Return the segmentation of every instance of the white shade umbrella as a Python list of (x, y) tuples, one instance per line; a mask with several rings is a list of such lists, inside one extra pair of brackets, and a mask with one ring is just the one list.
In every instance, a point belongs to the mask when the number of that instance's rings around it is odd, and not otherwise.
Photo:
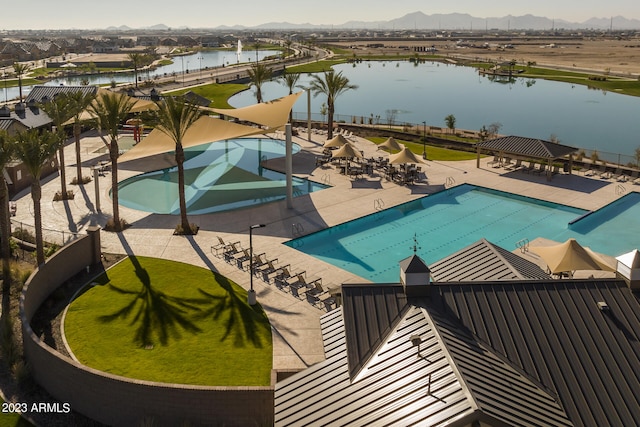
[(548, 266), (551, 273), (556, 274), (563, 272), (572, 272), (578, 270), (597, 270), (614, 271), (614, 268), (610, 266), (595, 253), (588, 248), (581, 246), (574, 238), (570, 238), (565, 242), (557, 245), (542, 247), (531, 247), (530, 251), (539, 255), (545, 262)]
[(324, 148), (338, 148), (344, 146), (344, 145), (349, 143), (349, 141), (341, 134), (337, 135), (331, 139), (327, 140), (323, 145)]
[(389, 156), (389, 164), (404, 164), (411, 163), (416, 164), (424, 162), (420, 159), (412, 152), (406, 147), (403, 147), (401, 151), (395, 154)]
[(348, 143), (345, 144), (337, 150), (332, 153), (332, 157), (337, 158), (363, 158), (362, 153), (350, 143), (346, 142)]
[(383, 148), (394, 151), (398, 151), (403, 150), (401, 149), (405, 146), (397, 142), (394, 137), (389, 137), (388, 139), (378, 146), (378, 149)]

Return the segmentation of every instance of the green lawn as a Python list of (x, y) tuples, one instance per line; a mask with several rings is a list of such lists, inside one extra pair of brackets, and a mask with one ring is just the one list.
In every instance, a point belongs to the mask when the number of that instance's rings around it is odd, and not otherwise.
[[(427, 144), (426, 147), (427, 158), (430, 160), (443, 161), (458, 161), (475, 159), (478, 154), (470, 152), (448, 149)], [(398, 142), (408, 147), (412, 152), (421, 156), (423, 151), (423, 146), (421, 143), (411, 142), (399, 139), (397, 139)], [(369, 137), (368, 139), (376, 144), (380, 144), (386, 140), (386, 137)]]
[(70, 304), (64, 324), (66, 337), (75, 356), (84, 364), (102, 371), (137, 379), (173, 383), (218, 386), (266, 386), (270, 384), (270, 373), (272, 365), (272, 342), (270, 324), (259, 303), (252, 307), (247, 304), (247, 292), (236, 284), (223, 276), (205, 269), (182, 263), (146, 257), (130, 257), (112, 268), (96, 280), (97, 286), (92, 287)]
[(249, 88), (249, 86), (245, 84), (222, 83), (222, 84), (213, 83), (186, 89), (182, 89), (170, 92), (171, 95), (181, 95), (190, 91), (202, 96), (212, 101), (209, 107), (222, 108), (233, 108), (227, 102), (229, 98), (238, 93)]

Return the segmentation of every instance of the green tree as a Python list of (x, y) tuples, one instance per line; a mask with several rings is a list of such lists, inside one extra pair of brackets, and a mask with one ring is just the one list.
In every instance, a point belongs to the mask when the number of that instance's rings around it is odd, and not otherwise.
[(256, 92), (255, 92), (258, 104), (263, 102), (262, 93), (262, 85), (272, 78), (272, 72), (265, 64), (256, 63), (251, 65), (251, 67), (248, 71), (249, 78), (256, 89)]
[(65, 124), (72, 116), (70, 105), (67, 98), (64, 94), (60, 94), (52, 99), (39, 105), (42, 109), (52, 121), (55, 128), (54, 133), (58, 141), (59, 164), (61, 187), (61, 199), (68, 199), (68, 194), (66, 186), (66, 169), (64, 153), (64, 148), (66, 140), (66, 133), (64, 129)]
[(310, 83), (310, 87), (315, 96), (322, 94), (327, 96), (328, 133), (328, 137), (330, 140), (333, 136), (333, 125), (335, 109), (335, 101), (338, 96), (347, 91), (352, 89), (354, 90), (358, 88), (358, 86), (350, 83), (348, 78), (342, 75), (342, 72), (334, 73), (336, 72), (332, 70), (324, 73), (323, 77), (314, 74)]
[(35, 235), (36, 243), (36, 257), (38, 266), (45, 262), (44, 247), (42, 228), (41, 201), (41, 184), (40, 180), (43, 167), (55, 154), (58, 148), (59, 138), (52, 132), (40, 132), (34, 129), (17, 133), (15, 146), (16, 156), (25, 166), (33, 180), (31, 184), (31, 194), (33, 202)]
[(192, 103), (187, 102), (183, 99), (176, 99), (172, 97), (166, 97), (163, 102), (157, 102), (158, 108), (155, 112), (157, 120), (156, 128), (171, 138), (175, 144), (175, 158), (178, 170), (178, 190), (181, 222), (180, 227), (181, 234), (194, 234), (198, 230), (192, 228), (188, 221), (186, 204), (185, 191), (184, 163), (185, 159), (183, 145), (184, 137), (190, 128), (201, 115), (197, 105)]
[[(281, 78), (281, 83), (289, 88), (289, 95), (293, 94), (293, 90), (297, 85), (300, 78), (300, 73), (293, 73), (285, 71)], [(290, 110), (289, 117), (289, 123), (292, 123), (293, 119), (293, 114)]]
[[(8, 297), (10, 290), (11, 275), (9, 262), (10, 258), (10, 239), (3, 236), (11, 236), (10, 228), (9, 209), (9, 195), (6, 180), (3, 173), (0, 177), (0, 237), (0, 255), (2, 258), (3, 284), (3, 298)], [(4, 170), (14, 156), (15, 145), (5, 130), (0, 130), (0, 170)], [(6, 308), (4, 298), (3, 300), (3, 313)]]
[(455, 117), (453, 114), (449, 114), (449, 115), (445, 117), (445, 122), (447, 126), (451, 131), (451, 133), (454, 133), (455, 131), (456, 118)]
[(102, 132), (106, 133), (109, 140), (103, 140), (109, 151), (109, 155), (111, 163), (112, 189), (111, 187), (113, 215), (111, 226), (109, 228), (115, 231), (122, 231), (124, 227), (119, 215), (118, 190), (118, 176), (117, 162), (119, 154), (118, 137), (119, 128), (126, 119), (135, 103), (135, 100), (125, 95), (107, 92), (98, 94), (98, 95), (93, 103), (89, 106), (89, 110), (93, 113), (96, 127)]
[(145, 55), (138, 53), (129, 53), (126, 58), (130, 61), (134, 71), (135, 88), (138, 89), (138, 70), (145, 65)]
[(21, 102), (23, 101), (22, 80), (23, 76), (29, 71), (31, 67), (29, 63), (24, 63), (14, 62), (13, 65), (14, 70), (18, 78), (20, 103)]
[(71, 118), (73, 121), (73, 130), (75, 142), (77, 179), (78, 185), (82, 185), (83, 181), (82, 172), (80, 142), (80, 138), (82, 122), (82, 115), (89, 107), (95, 98), (94, 92), (75, 91), (62, 94), (67, 98), (70, 106)]
[(640, 146), (635, 149), (634, 155), (636, 162), (636, 167), (639, 168), (640, 168)]

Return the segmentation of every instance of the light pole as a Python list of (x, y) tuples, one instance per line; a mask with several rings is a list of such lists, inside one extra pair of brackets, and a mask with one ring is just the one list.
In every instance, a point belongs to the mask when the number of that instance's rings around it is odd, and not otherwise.
[(427, 160), (426, 149), (426, 121), (424, 121), (422, 122), (423, 126), (423, 151), (422, 155), (423, 159)]
[(249, 251), (250, 261), (249, 265), (250, 281), (250, 289), (248, 293), (248, 303), (251, 307), (256, 304), (256, 294), (253, 288), (253, 256), (252, 235), (253, 229), (265, 227), (265, 224), (254, 224), (249, 227), (249, 238), (250, 236), (249, 245)]
[(199, 70), (200, 78), (202, 78), (202, 62), (203, 58), (201, 54), (197, 59), (199, 59)]
[(180, 56), (181, 61), (182, 65), (182, 84), (184, 88), (185, 82), (185, 78), (184, 61), (184, 57), (182, 56)]

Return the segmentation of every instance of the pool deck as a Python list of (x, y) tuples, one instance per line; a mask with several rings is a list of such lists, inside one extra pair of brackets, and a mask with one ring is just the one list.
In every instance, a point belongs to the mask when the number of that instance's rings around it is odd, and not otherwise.
[[(330, 184), (332, 188), (295, 198), (290, 210), (284, 201), (227, 212), (190, 216), (190, 221), (201, 226), (197, 236), (173, 236), (173, 229), (180, 219), (176, 216), (152, 214), (120, 207), (120, 216), (133, 225), (120, 234), (101, 232), (103, 252), (157, 257), (185, 262), (217, 271), (249, 289), (249, 277), (247, 273), (214, 256), (210, 250), (220, 236), (226, 241), (240, 241), (246, 249), (249, 245), (248, 227), (261, 222), (267, 226), (253, 232), (254, 253), (265, 253), (269, 259), (278, 258), (280, 265), (290, 264), (293, 272), (305, 271), (307, 280), (321, 278), (325, 287), (338, 286), (343, 283), (363, 283), (368, 281), (282, 244), (300, 234), (307, 234), (373, 213), (381, 206), (386, 208), (445, 189), (445, 185), (473, 184), (594, 211), (629, 192), (640, 190), (640, 186), (578, 175), (557, 174), (550, 182), (543, 176), (488, 167), (489, 157), (481, 159), (481, 168), (476, 168), (476, 160), (453, 162), (428, 161), (425, 167), (428, 181), (411, 186), (400, 186), (376, 174), (353, 180), (340, 174), (333, 167), (316, 167), (313, 153), (319, 153), (326, 136), (313, 134), (311, 141), (297, 137), (293, 139), (306, 151), (294, 157), (294, 174)], [(312, 306), (305, 301), (254, 278), (254, 284), (259, 302), (266, 311), (272, 323), (274, 344), (274, 370), (295, 370), (304, 368), (324, 359), (319, 319), (326, 311)], [(60, 188), (59, 176), (46, 179), (43, 184), (42, 205), (43, 228), (50, 230), (84, 233), (89, 225), (103, 226), (111, 213), (111, 201), (108, 196), (112, 175), (108, 172), (98, 178), (101, 212), (96, 212), (95, 183), (91, 182), (82, 188), (67, 185), (76, 195), (73, 201), (53, 202), (53, 196)], [(94, 133), (86, 133), (82, 138), (84, 175), (93, 175), (90, 168), (101, 161), (108, 160), (106, 154), (100, 152), (104, 142)], [(141, 167), (148, 170), (169, 165), (172, 159), (168, 155), (154, 158), (153, 163), (138, 161), (119, 165), (119, 180), (138, 174)], [(16, 196), (17, 212), (12, 221), (33, 224), (33, 208), (30, 195), (27, 189)], [(388, 156), (382, 151), (377, 151), (374, 143), (356, 137), (356, 144), (367, 157)], [(75, 175), (75, 148), (71, 143), (65, 150), (68, 183)], [(554, 242), (538, 240), (533, 244), (547, 245)], [(540, 263), (535, 255), (528, 254), (528, 259)]]

